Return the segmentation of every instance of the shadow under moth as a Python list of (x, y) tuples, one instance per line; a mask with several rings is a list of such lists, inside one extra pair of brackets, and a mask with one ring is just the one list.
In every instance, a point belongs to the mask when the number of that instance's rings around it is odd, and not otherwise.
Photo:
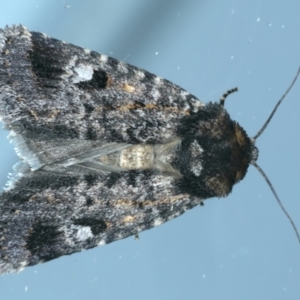
[[(0, 198), (0, 274), (19, 271), (26, 267), (125, 238), (162, 224), (180, 215), (211, 197), (225, 197), (231, 192), (233, 185), (243, 179), (250, 163), (256, 165), (258, 151), (255, 145), (255, 137), (251, 139), (240, 125), (231, 119), (224, 107), (224, 100), (234, 89), (224, 94), (219, 102), (205, 104), (179, 86), (146, 71), (104, 55), (57, 40), (36, 32), (29, 32), (24, 26), (12, 26), (0, 31), (0, 116), (21, 160), (14, 168), (14, 172)], [(298, 73), (291, 86), (277, 105), (276, 109), (296, 80)]]

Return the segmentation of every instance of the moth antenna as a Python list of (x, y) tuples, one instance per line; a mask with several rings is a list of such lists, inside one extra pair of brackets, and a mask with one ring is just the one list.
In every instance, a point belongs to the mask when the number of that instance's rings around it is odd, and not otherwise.
[[(297, 237), (299, 244), (300, 242), (300, 236), (296, 226), (294, 222), (280, 200), (273, 186), (267, 176), (264, 172), (258, 165), (255, 160), (252, 160), (251, 163), (260, 173), (264, 178), (272, 191), (274, 196), (280, 207), (288, 219), (292, 226), (294, 230)], [(252, 139), (253, 143), (255, 143), (256, 139), (261, 135), (270, 122), (279, 106), (285, 98), (292, 88), (296, 81), (300, 73), (300, 67), (299, 67), (295, 77), (294, 78), (292, 82), (286, 91), (283, 95), (279, 100), (271, 113), (267, 120), (259, 131)]]
[[(300, 73), (300, 67), (299, 67), (295, 77), (294, 78), (292, 82), (286, 91), (277, 103), (269, 117), (265, 123), (259, 131), (253, 138), (254, 141), (261, 135), (271, 120), (275, 113), (277, 109), (289, 92), (295, 83)], [(222, 98), (221, 97), (220, 102), (221, 100), (226, 94), (224, 94)]]
[(227, 92), (223, 94), (219, 101), (220, 102), (220, 106), (221, 104), (224, 108), (225, 99), (227, 98), (227, 96), (233, 93), (238, 91), (238, 90), (237, 86), (236, 88), (231, 89), (227, 91)]
[[(269, 186), (279, 205), (282, 210), (288, 219), (292, 226), (294, 230), (298, 240), (298, 241), (300, 245), (300, 236), (296, 226), (294, 222), (280, 200), (273, 186), (267, 176), (264, 172), (255, 161), (252, 164), (260, 173), (264, 178)], [(298, 77), (299, 72), (299, 70), (297, 75)]]

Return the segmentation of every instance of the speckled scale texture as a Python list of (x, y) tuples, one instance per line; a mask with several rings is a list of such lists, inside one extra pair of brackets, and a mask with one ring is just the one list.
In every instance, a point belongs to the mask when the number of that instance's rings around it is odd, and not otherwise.
[(0, 116), (21, 160), (14, 168), (14, 173), (5, 190), (0, 196), (0, 274), (19, 271), (25, 267), (128, 237), (161, 224), (178, 216), (209, 198), (226, 196), (231, 190), (233, 185), (244, 177), (251, 158), (251, 142), (241, 127), (231, 119), (222, 105), (211, 103), (206, 105), (183, 89), (146, 71), (106, 56), (48, 37), (44, 34), (28, 31), (24, 26), (12, 26), (0, 31)]

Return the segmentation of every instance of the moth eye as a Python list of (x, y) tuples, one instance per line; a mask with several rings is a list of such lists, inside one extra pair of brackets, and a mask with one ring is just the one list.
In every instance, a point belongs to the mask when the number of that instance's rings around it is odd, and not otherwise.
[(241, 149), (246, 149), (250, 141), (249, 138), (243, 128), (237, 123), (235, 123), (234, 131), (236, 139), (237, 142)]
[(243, 178), (242, 172), (241, 171), (237, 171), (236, 173), (235, 180), (236, 183), (242, 180)]
[(251, 160), (251, 156), (252, 148), (251, 141), (247, 135), (245, 131), (238, 123), (234, 122), (234, 137), (232, 143), (232, 158), (231, 166), (232, 174), (235, 184), (242, 180), (245, 176)]
[(215, 195), (216, 195), (219, 197), (226, 197), (230, 192), (232, 188), (232, 184), (231, 184), (226, 176), (219, 175), (215, 175), (217, 176), (214, 176), (206, 178), (206, 186), (210, 189), (214, 191)]

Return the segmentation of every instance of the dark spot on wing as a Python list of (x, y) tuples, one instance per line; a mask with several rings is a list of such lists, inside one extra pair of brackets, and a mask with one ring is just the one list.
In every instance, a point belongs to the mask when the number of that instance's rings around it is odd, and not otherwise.
[(60, 244), (64, 242), (64, 238), (61, 231), (59, 231), (58, 227), (54, 226), (50, 226), (46, 224), (42, 224), (41, 222), (37, 222), (30, 230), (27, 237), (25, 246), (27, 250), (31, 253), (30, 261), (27, 265), (33, 265), (41, 261), (48, 261), (68, 253), (61, 253)]

